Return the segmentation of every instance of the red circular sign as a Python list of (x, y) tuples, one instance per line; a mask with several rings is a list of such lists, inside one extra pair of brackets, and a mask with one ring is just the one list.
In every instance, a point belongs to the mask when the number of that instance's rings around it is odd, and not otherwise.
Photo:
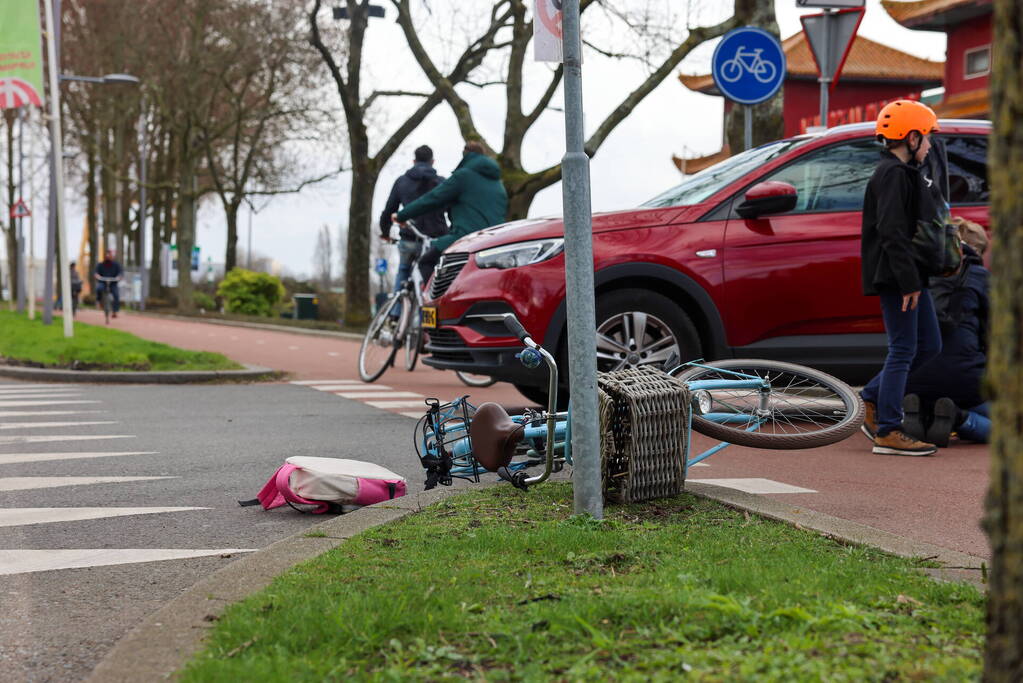
[(561, 0), (539, 0), (537, 3), (537, 11), (542, 22), (551, 33), (559, 39), (562, 39), (563, 34), (562, 29), (563, 13), (561, 9)]

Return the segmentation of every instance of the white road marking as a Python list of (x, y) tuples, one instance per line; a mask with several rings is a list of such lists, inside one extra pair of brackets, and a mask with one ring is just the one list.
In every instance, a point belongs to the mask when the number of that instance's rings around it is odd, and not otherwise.
[(290, 345), (289, 347), (288, 345), (288, 350), (299, 350), (300, 347), (298, 346)]
[(89, 410), (80, 411), (70, 410), (56, 410), (54, 411), (0, 411), (0, 418), (23, 417), (48, 416), (61, 416), (87, 414), (94, 414), (105, 413), (109, 411)]
[(351, 393), (347, 392), (335, 392), (335, 395), (349, 399), (357, 399), (378, 398), (382, 399), (405, 398), (417, 398), (424, 399), (425, 397), (419, 394), (410, 392), (403, 392), (391, 391), (382, 393), (378, 392), (360, 392)]
[(354, 384), (332, 385), (323, 385), (310, 387), (320, 391), (329, 392), (360, 391), (383, 392), (393, 391), (392, 386), (384, 385), (368, 384), (360, 382)]
[(8, 491), (29, 490), (69, 486), (102, 484), (107, 483), (121, 483), (170, 479), (179, 477), (159, 476), (143, 476), (139, 477), (121, 476), (95, 477), (73, 476), (66, 477), (0, 477), (0, 491)]
[(754, 494), (776, 494), (799, 493), (816, 493), (817, 491), (790, 485), (764, 478), (727, 478), (723, 479), (689, 479), (688, 481), (715, 485), (738, 490)]
[(211, 508), (199, 507), (143, 507), (139, 508), (123, 507), (56, 507), (54, 508), (10, 508), (0, 509), (0, 527), (22, 526), (36, 524), (77, 521), (113, 517), (201, 510), (206, 510)]
[(422, 418), (425, 414), (425, 410), (420, 412), (402, 412), (401, 415), (412, 418), (417, 419)]
[(386, 409), (395, 408), (410, 408), (424, 405), (422, 400), (414, 401), (365, 401), (366, 404), (376, 408), (382, 408)]
[(0, 430), (31, 428), (50, 428), (74, 426), (88, 426), (118, 424), (116, 421), (71, 421), (67, 422), (26, 422), (0, 423)]
[(261, 345), (265, 344), (265, 341), (263, 340), (255, 340), (255, 343)]
[(5, 383), (0, 385), (0, 392), (43, 389), (71, 387), (75, 385), (64, 383), (59, 383), (49, 384), (45, 383), (41, 384), (13, 384)]
[(159, 454), (157, 452), (67, 452), (63, 453), (34, 453), (0, 454), (0, 465), (13, 464), (29, 462), (39, 462), (93, 458)]
[(25, 407), (61, 405), (82, 404), (92, 404), (101, 403), (101, 401), (95, 400), (52, 400), (48, 401), (38, 400), (6, 400), (5, 396), (4, 398), (0, 398), (0, 408)]
[(6, 575), (44, 571), (149, 562), (254, 552), (254, 549), (243, 549), (226, 548), (222, 549), (77, 549), (51, 550), (5, 550), (0, 558), (0, 575)]
[(362, 381), (351, 379), (329, 379), (327, 380), (310, 380), (292, 381), (291, 384), (307, 386), (335, 384), (362, 384)]
[(4, 400), (19, 399), (17, 400), (30, 399), (65, 398), (74, 398), (82, 395), (82, 391), (61, 390), (56, 391), (47, 391), (25, 392), (11, 393), (0, 395), (0, 399)]
[(327, 352), (328, 357), (329, 356), (336, 357), (342, 355), (338, 352)]
[(45, 443), (67, 441), (81, 441), (111, 439), (136, 438), (134, 435), (66, 435), (64, 436), (4, 436), (0, 437), (0, 445), (4, 445), (26, 443)]

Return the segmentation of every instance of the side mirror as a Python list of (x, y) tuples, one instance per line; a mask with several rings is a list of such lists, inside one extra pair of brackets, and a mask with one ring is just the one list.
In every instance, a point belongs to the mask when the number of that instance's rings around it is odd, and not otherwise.
[(789, 183), (778, 181), (765, 181), (752, 186), (745, 194), (743, 202), (737, 207), (736, 211), (742, 218), (753, 219), (765, 215), (784, 213), (795, 208), (797, 201), (797, 189)]

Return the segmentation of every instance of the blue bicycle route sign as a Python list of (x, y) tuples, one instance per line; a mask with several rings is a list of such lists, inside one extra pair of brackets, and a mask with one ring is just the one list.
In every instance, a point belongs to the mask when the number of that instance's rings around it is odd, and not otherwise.
[(786, 71), (786, 59), (781, 44), (775, 36), (759, 28), (748, 26), (732, 30), (724, 36), (715, 49), (712, 61), (712, 77), (718, 89), (726, 98), (741, 104), (755, 104), (771, 98), (783, 84)]

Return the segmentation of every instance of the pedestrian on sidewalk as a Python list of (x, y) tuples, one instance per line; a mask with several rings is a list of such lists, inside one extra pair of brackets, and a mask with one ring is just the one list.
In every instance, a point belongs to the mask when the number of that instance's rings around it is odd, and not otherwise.
[(964, 258), (959, 273), (951, 277), (931, 279), (931, 289), (942, 336), (942, 351), (909, 376), (904, 404), (904, 425), (909, 435), (942, 447), (948, 446), (952, 431), (960, 438), (979, 443), (988, 443), (990, 434), (989, 408), (982, 391), (982, 381), (985, 373), (988, 332), (990, 273), (982, 262), (989, 243), (985, 230), (975, 223), (958, 218), (952, 220), (963, 243)]
[(442, 238), (433, 240), (430, 250), (421, 259), (419, 265), (424, 281), (429, 279), (440, 258), (442, 252), (461, 237), (506, 221), (508, 205), (507, 195), (501, 179), (500, 168), (495, 161), (487, 156), (481, 142), (471, 141), (465, 145), (462, 160), (450, 177), (434, 189), (402, 209), (393, 216), (394, 221), (400, 223), (448, 207), (452, 230)]
[[(439, 185), (444, 181), (444, 177), (437, 174), (434, 165), (434, 155), (432, 149), (425, 144), (415, 149), (413, 166), (395, 181), (380, 218), (380, 226), (382, 239), (389, 242), (393, 241), (390, 235), (391, 227), (393, 223), (392, 216), (401, 208), (407, 206)], [(399, 232), (399, 239), (397, 243), (399, 262), (393, 291), (398, 292), (411, 275), (412, 265), (420, 252), (420, 239), (409, 229), (402, 227)], [(427, 237), (438, 238), (447, 234), (449, 229), (445, 215), (445, 206), (437, 210), (423, 214), (416, 221), (416, 228)], [(396, 308), (392, 315), (396, 317), (400, 313)]]
[(938, 130), (937, 117), (929, 107), (916, 101), (900, 100), (885, 105), (876, 121), (876, 135), (884, 146), (879, 163), (866, 188), (862, 222), (862, 284), (865, 296), (878, 296), (888, 343), (888, 352), (883, 368), (860, 392), (867, 410), (863, 430), (872, 440), (874, 454), (921, 456), (934, 455), (936, 445), (911, 437), (904, 430), (902, 408), (908, 374), (941, 351), (941, 335), (927, 283), (928, 268), (917, 261), (912, 243), (919, 221), (931, 219), (940, 213), (931, 190), (932, 181), (922, 175), (921, 168), (931, 147), (930, 134)]

